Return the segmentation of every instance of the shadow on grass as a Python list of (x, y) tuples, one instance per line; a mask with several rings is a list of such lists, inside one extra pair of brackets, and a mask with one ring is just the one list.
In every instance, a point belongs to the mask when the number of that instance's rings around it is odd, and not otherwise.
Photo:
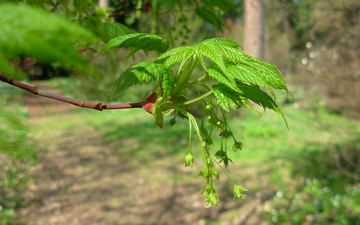
[[(110, 122), (104, 125), (106, 128), (102, 134), (105, 140), (110, 141), (120, 155), (124, 157), (135, 157), (143, 163), (149, 161), (162, 159), (168, 156), (172, 156), (177, 155), (185, 157), (188, 149), (188, 125), (186, 121), (180, 121), (173, 127), (167, 124), (161, 130), (152, 120), (146, 121), (140, 121), (129, 124), (123, 124), (115, 125)], [(193, 147), (200, 150), (200, 145)], [(196, 139), (196, 135), (192, 136)]]
[(268, 212), (269, 218), (274, 218), (279, 224), (290, 220), (297, 224), (360, 224), (360, 218), (358, 217), (360, 210), (360, 181), (359, 177), (360, 171), (360, 149), (359, 147), (360, 139), (356, 138), (341, 145), (320, 144), (312, 143), (307, 145), (299, 152), (282, 157), (286, 162), (283, 167), (291, 173), (286, 177), (277, 177), (277, 182), (280, 187), (278, 193), (272, 200), (271, 206), (274, 210)]
[(335, 187), (342, 184), (347, 183), (351, 184), (359, 182), (360, 164), (360, 139), (354, 139), (342, 145), (337, 144), (335, 145), (324, 145), (313, 143), (306, 145), (302, 150), (302, 151), (296, 154), (291, 154), (286, 157), (291, 163), (293, 166), (292, 170), (293, 174), (306, 177), (312, 179), (326, 179), (330, 186)]
[[(153, 224), (187, 224), (192, 222), (196, 225), (199, 220), (208, 221), (218, 221), (221, 214), (230, 210), (234, 210), (234, 216), (246, 215), (251, 216), (257, 208), (246, 209), (245, 204), (254, 202), (258, 197), (256, 192), (249, 191), (245, 200), (239, 199), (234, 201), (233, 186), (226, 178), (224, 174), (220, 174), (221, 179), (215, 185), (221, 202), (218, 207), (208, 209), (204, 207), (203, 196), (200, 195), (201, 188), (206, 182), (197, 175), (201, 168), (200, 164), (201, 160), (201, 147), (193, 134), (193, 150), (195, 157), (196, 165), (192, 168), (184, 168), (184, 160), (188, 147), (188, 125), (187, 121), (178, 121), (174, 128), (167, 124), (164, 129), (159, 129), (152, 120), (145, 121), (139, 120), (137, 122), (116, 125), (109, 123), (101, 124), (106, 128), (101, 132), (105, 140), (109, 141), (115, 150), (123, 160), (127, 158), (132, 161), (137, 161), (136, 165), (140, 164), (148, 170), (154, 170), (154, 174), (148, 179), (157, 179), (156, 171), (160, 169), (173, 174), (171, 179), (164, 182), (164, 193), (171, 192), (165, 195), (160, 195), (151, 201), (152, 206), (144, 206), (142, 212), (138, 214), (139, 218), (157, 221)], [(245, 173), (235, 179), (243, 181), (252, 179), (251, 175)], [(261, 201), (265, 198), (269, 198), (269, 192), (265, 195), (260, 197)], [(241, 214), (238, 209), (242, 209)], [(183, 216), (178, 215), (182, 212)], [(170, 181), (171, 189), (169, 186)]]

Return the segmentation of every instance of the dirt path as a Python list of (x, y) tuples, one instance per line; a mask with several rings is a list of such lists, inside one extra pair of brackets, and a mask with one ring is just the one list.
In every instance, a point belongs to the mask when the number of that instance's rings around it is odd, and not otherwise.
[[(23, 221), (30, 225), (64, 224), (68, 225), (77, 224), (178, 224), (208, 224), (208, 221), (221, 221), (225, 224), (257, 224), (259, 220), (254, 213), (262, 198), (267, 198), (267, 196), (258, 197), (255, 201), (255, 194), (249, 194), (246, 202), (252, 203), (245, 206), (241, 201), (233, 201), (231, 193), (221, 196), (222, 202), (218, 208), (204, 208), (203, 198), (199, 193), (202, 183), (192, 177), (187, 176), (187, 172), (181, 171), (180, 167), (157, 162), (151, 163), (148, 170), (144, 170), (136, 159), (129, 161), (121, 158), (114, 152), (114, 146), (105, 142), (101, 136), (94, 128), (89, 127), (75, 114), (76, 107), (45, 98), (29, 95), (25, 102), (29, 112), (29, 125), (33, 131), (34, 146), (37, 151), (38, 162), (30, 168), (30, 172), (34, 179), (25, 195), (28, 206), (20, 210), (18, 214), (19, 222)], [(44, 134), (35, 128), (40, 125), (48, 124), (57, 119), (71, 122), (77, 125), (70, 129), (59, 131), (55, 129)], [(49, 88), (38, 84), (43, 89)], [(178, 177), (182, 177), (180, 183)]]

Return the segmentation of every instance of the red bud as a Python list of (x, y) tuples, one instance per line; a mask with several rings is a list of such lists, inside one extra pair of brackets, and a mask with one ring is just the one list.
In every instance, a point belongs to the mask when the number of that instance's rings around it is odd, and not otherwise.
[(146, 103), (143, 107), (143, 109), (147, 111), (148, 113), (153, 114), (152, 112), (152, 108), (154, 104), (155, 103), (153, 103), (149, 102), (151, 103)]

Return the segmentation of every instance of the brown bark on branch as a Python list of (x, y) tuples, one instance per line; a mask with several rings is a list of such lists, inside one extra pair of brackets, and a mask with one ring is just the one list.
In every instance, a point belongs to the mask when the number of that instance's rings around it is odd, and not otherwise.
[(11, 85), (24, 90), (33, 94), (49, 98), (56, 100), (74, 105), (80, 107), (93, 109), (101, 111), (103, 110), (110, 109), (122, 109), (139, 108), (143, 108), (143, 106), (148, 102), (144, 101), (143, 101), (135, 103), (115, 104), (98, 103), (88, 102), (83, 101), (56, 94), (44, 91), (36, 87), (30, 86), (2, 75), (0, 73), (0, 80)]

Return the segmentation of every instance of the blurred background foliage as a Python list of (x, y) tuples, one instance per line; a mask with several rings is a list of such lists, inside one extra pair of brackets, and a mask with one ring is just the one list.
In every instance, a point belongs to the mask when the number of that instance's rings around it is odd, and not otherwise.
[[(360, 123), (360, 62), (360, 1), (353, 0), (264, 0), (265, 6), (266, 38), (266, 59), (278, 66), (285, 76), (295, 99), (290, 99), (285, 96), (279, 98), (289, 122), (290, 132), (287, 131), (280, 118), (266, 114), (259, 120), (258, 116), (250, 113), (234, 112), (233, 124), (244, 143), (244, 151), (232, 157), (235, 164), (249, 165), (255, 167), (268, 163), (269, 171), (265, 175), (269, 180), (270, 195), (261, 198), (262, 202), (252, 213), (267, 224), (360, 224)], [(26, 109), (21, 106), (22, 96), (19, 91), (10, 89), (3, 84), (0, 88), (1, 99), (0, 152), (2, 170), (0, 172), (0, 222), (6, 224), (13, 211), (22, 204), (21, 195), (27, 181), (26, 168), (35, 158), (27, 136), (27, 128), (22, 124), (27, 115)], [(66, 70), (55, 70), (49, 82), (52, 86), (61, 90), (69, 96), (90, 101), (131, 102), (142, 100), (151, 92), (151, 85), (144, 85), (131, 89), (123, 95), (112, 98), (114, 80), (131, 65), (143, 59), (155, 57), (153, 54), (137, 53), (135, 59), (125, 59), (127, 52), (122, 50), (93, 58), (93, 62), (105, 75), (101, 81)], [(169, 38), (172, 47), (197, 42), (207, 37), (219, 36), (228, 37), (242, 43), (244, 26), (243, 9), (243, 1), (232, 0), (238, 12), (232, 11), (222, 17), (230, 28), (218, 33), (213, 25), (196, 17), (194, 11), (183, 10), (183, 16), (173, 17), (165, 11), (160, 16), (156, 27), (161, 36)], [(133, 13), (118, 19), (135, 30), (148, 32), (152, 29), (151, 14), (145, 14), (138, 19)], [(123, 127), (104, 130), (104, 137), (115, 141), (125, 136)], [(170, 148), (172, 143), (158, 137), (162, 134), (151, 132), (145, 135), (147, 141), (158, 139), (164, 148)], [(94, 127), (106, 122), (104, 118), (93, 119), (93, 113), (86, 113), (83, 118), (88, 117)], [(235, 207), (226, 211), (219, 221), (235, 217), (239, 209)], [(138, 128), (142, 130), (151, 129), (146, 124)], [(17, 152), (7, 151), (16, 145)], [(209, 222), (209, 224), (223, 224), (220, 222)], [(37, 79), (36, 74), (32, 73), (32, 79)], [(37, 69), (37, 74), (44, 74), (41, 70)], [(235, 169), (234, 174), (241, 176)], [(119, 4), (118, 0), (110, 4)], [(107, 122), (115, 118), (109, 117)]]
[(27, 109), (22, 105), (23, 101), (22, 98), (24, 93), (20, 90), (8, 85), (0, 84), (0, 138), (0, 220), (0, 224), (11, 224), (14, 213), (17, 208), (25, 206), (23, 199), (23, 194), (27, 187), (28, 180), (31, 180), (27, 172), (28, 167), (34, 163), (36, 155), (28, 136), (28, 129), (26, 125)]
[[(359, 98), (351, 97), (359, 95), (360, 87), (359, 79), (360, 73), (358, 60), (360, 46), (358, 39), (360, 32), (359, 16), (360, 12), (360, 5), (357, 0), (336, 1), (320, 0), (322, 1), (309, 0), (295, 1), (289, 0), (265, 1), (266, 43), (266, 59), (278, 66), (285, 75), (288, 83), (306, 89), (313, 89), (319, 97), (318, 102), (310, 98), (297, 99), (296, 105), (304, 107), (309, 107), (322, 104), (335, 113), (351, 118), (360, 118)], [(223, 17), (229, 27), (221, 32), (217, 32), (214, 26), (198, 17), (196, 17), (194, 11), (187, 11), (185, 7), (192, 7), (185, 4), (182, 14), (175, 18), (168, 12), (160, 13), (156, 26), (162, 36), (169, 39), (172, 47), (184, 44), (190, 44), (198, 42), (208, 37), (219, 36), (229, 37), (241, 43), (243, 39), (243, 1), (232, 0), (238, 12), (229, 9), (229, 14)], [(110, 100), (114, 81), (125, 69), (139, 61), (156, 56), (139, 52), (134, 59), (125, 59), (127, 52), (123, 50), (116, 52), (116, 59), (111, 60), (106, 56), (96, 57), (94, 63), (104, 71), (105, 76), (104, 81), (98, 82), (89, 80), (88, 76), (72, 75), (74, 79), (74, 87), (70, 88), (74, 95), (99, 100)], [(137, 19), (135, 18), (127, 24), (133, 26), (136, 20), (136, 29), (145, 32), (151, 31), (151, 13)], [(113, 101), (128, 101), (134, 100), (129, 96), (119, 96), (120, 99), (113, 99)], [(143, 86), (146, 91), (138, 90), (142, 99), (148, 91), (147, 87)], [(65, 70), (60, 75), (66, 75)], [(115, 0), (112, 4), (116, 4)]]

